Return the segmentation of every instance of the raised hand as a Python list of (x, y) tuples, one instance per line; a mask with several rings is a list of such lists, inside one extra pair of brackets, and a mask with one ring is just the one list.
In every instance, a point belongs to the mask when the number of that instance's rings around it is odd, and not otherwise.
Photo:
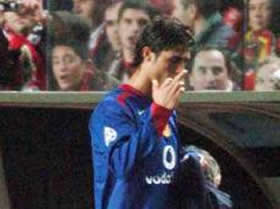
[(187, 72), (188, 71), (184, 70), (181, 72), (173, 78), (167, 78), (160, 86), (157, 80), (153, 80), (152, 83), (152, 95), (153, 101), (157, 104), (162, 106), (168, 109), (174, 109), (177, 104), (178, 104), (180, 96), (185, 90), (184, 83), (184, 78)]

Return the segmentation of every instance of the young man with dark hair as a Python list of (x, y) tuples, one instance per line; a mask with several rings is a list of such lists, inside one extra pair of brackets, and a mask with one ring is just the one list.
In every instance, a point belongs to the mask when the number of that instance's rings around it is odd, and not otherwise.
[(119, 58), (114, 61), (112, 65), (108, 71), (110, 75), (121, 82), (126, 81), (130, 77), (132, 73), (131, 64), (134, 58), (134, 50), (137, 39), (146, 24), (150, 23), (158, 14), (157, 10), (146, 4), (138, 2), (133, 2), (128, 1), (124, 2), (119, 11), (118, 20), (118, 28), (121, 46), (121, 52)]
[[(94, 173), (95, 209), (161, 209), (178, 208), (179, 201), (175, 195), (174, 178), (179, 171), (181, 159), (181, 147), (176, 122), (175, 109), (184, 90), (184, 78), (186, 74), (184, 67), (189, 58), (189, 48), (192, 41), (192, 36), (183, 25), (172, 19), (158, 19), (145, 27), (136, 44), (136, 55), (133, 62), (133, 73), (129, 80), (108, 94), (105, 98), (95, 109), (90, 119), (89, 128), (91, 136)], [(194, 204), (199, 204), (198, 208), (202, 209), (200, 205), (203, 199), (199, 198)], [(185, 185), (187, 190), (191, 190)]]

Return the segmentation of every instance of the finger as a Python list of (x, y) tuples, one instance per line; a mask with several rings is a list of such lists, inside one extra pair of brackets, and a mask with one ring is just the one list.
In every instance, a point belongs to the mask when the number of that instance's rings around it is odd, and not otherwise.
[(179, 88), (173, 95), (172, 102), (171, 106), (173, 107), (171, 108), (175, 108), (178, 104), (180, 100), (180, 97), (185, 90), (185, 88), (183, 87)]
[(175, 93), (175, 91), (182, 86), (184, 87), (185, 85), (184, 78), (187, 72), (187, 70), (185, 69), (182, 71), (177, 75), (175, 77), (173, 80), (172, 84), (173, 84), (172, 86), (171, 93)]
[(173, 80), (174, 82), (178, 82), (178, 81), (182, 80), (187, 73), (187, 70), (186, 69), (182, 70), (178, 75), (177, 74)]
[(175, 94), (178, 90), (178, 89), (186, 87), (185, 86), (185, 82), (183, 81), (179, 81), (175, 83), (171, 83), (173, 84), (171, 90), (170, 88), (170, 93), (171, 95)]
[(173, 80), (172, 78), (168, 77), (168, 79), (167, 77), (163, 83), (162, 83), (161, 87), (165, 87), (171, 84)]
[(178, 83), (174, 83), (176, 84), (171, 86), (173, 87), (167, 92), (166, 97), (167, 98), (169, 98), (169, 101), (174, 105), (176, 104), (179, 97), (181, 93), (185, 91), (184, 82), (176, 82)]

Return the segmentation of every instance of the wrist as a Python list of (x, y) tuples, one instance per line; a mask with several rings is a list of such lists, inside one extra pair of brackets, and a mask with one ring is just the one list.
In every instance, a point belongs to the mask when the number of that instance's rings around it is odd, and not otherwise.
[(159, 135), (160, 136), (162, 136), (162, 133), (164, 129), (168, 122), (168, 120), (171, 115), (173, 111), (169, 109), (154, 102), (153, 102), (151, 106), (151, 114), (156, 128)]

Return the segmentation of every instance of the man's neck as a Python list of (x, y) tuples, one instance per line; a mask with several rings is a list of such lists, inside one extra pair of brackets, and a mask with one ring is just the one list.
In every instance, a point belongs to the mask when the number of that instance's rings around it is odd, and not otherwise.
[(131, 86), (141, 92), (145, 95), (149, 97), (153, 96), (152, 95), (151, 90), (152, 88), (150, 80), (144, 75), (143, 74), (141, 70), (141, 66), (140, 66), (136, 68), (135, 71), (128, 81), (125, 83)]

